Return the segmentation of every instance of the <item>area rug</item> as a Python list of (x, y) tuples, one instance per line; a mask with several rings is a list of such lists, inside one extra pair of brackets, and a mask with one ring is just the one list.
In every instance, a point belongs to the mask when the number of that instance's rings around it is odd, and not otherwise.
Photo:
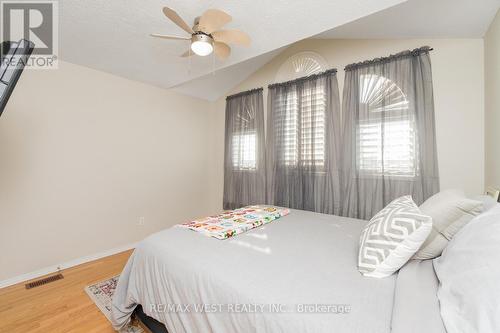
[[(118, 275), (106, 280), (102, 281), (92, 285), (85, 287), (85, 291), (108, 320), (111, 322), (111, 308), (112, 298), (116, 288), (119, 276)], [(143, 333), (144, 331), (138, 324), (133, 323), (119, 331), (121, 333)]]

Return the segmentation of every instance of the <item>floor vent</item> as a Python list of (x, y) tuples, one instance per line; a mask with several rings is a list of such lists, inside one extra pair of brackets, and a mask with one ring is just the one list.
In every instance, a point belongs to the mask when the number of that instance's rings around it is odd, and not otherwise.
[(26, 289), (29, 289), (44, 285), (50, 283), (64, 278), (62, 274), (59, 273), (59, 274), (54, 275), (44, 278), (28, 283), (25, 285)]

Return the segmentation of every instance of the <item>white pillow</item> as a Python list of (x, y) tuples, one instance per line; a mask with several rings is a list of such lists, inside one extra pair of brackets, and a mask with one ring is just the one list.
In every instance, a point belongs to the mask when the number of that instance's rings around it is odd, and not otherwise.
[(413, 259), (432, 259), (439, 256), (448, 243), (459, 230), (473, 218), (482, 213), (483, 207), (482, 202), (473, 200), (466, 198), (462, 190), (445, 190), (434, 195), (425, 201), (419, 208), (423, 213), (432, 217), (433, 225), (431, 233)]
[(497, 205), (498, 203), (494, 198), (488, 195), (479, 195), (472, 198), (473, 200), (482, 202), (483, 206), (483, 213), (491, 209)]
[(440, 258), (436, 258), (433, 262), (436, 273), (440, 281), (440, 285), (437, 294), (439, 298), (442, 318), (448, 333), (465, 332), (473, 332), (486, 333), (500, 332), (500, 210), (495, 207), (488, 212), (476, 218), (466, 225), (450, 242)]
[(403, 196), (393, 201), (389, 204), (372, 218), (364, 229), (360, 238), (360, 247), (358, 259), (358, 269), (363, 275), (379, 278), (389, 276), (395, 272), (405, 264), (414, 254), (420, 247), (430, 233), (432, 226), (432, 221), (431, 217), (422, 214), (419, 209), (410, 196)]

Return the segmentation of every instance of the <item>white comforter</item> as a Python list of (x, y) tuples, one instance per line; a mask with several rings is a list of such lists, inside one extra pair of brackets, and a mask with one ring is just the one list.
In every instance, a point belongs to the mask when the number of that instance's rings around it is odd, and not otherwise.
[[(117, 329), (125, 325), (137, 304), (142, 304), (146, 314), (164, 323), (171, 333), (192, 332), (215, 333), (256, 332), (317, 333), (390, 332), (395, 283), (395, 276), (382, 279), (363, 277), (357, 270), (358, 239), (365, 221), (293, 210), (289, 215), (264, 226), (226, 240), (219, 240), (185, 229), (174, 227), (155, 234), (144, 240), (136, 249), (121, 275), (113, 301), (113, 325)], [(304, 304), (310, 305), (309, 310), (318, 308), (329, 313), (301, 313)], [(341, 305), (337, 310), (349, 313), (335, 313), (335, 305)], [(283, 313), (272, 313), (277, 310), (287, 311)], [(322, 308), (314, 305), (329, 305)], [(203, 308), (203, 304), (211, 306)]]

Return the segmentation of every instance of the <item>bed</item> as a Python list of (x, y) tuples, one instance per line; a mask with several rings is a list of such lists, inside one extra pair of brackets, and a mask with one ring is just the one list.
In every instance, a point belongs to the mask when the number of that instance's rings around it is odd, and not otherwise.
[(291, 209), (290, 214), (263, 226), (226, 240), (219, 240), (186, 229), (175, 227), (153, 234), (138, 245), (121, 275), (113, 301), (113, 325), (117, 330), (126, 325), (137, 306), (141, 305), (145, 315), (165, 325), (169, 333), (190, 332), (288, 332), (349, 332), (396, 332), (446, 332), (439, 314), (439, 305), (436, 295), (438, 284), (431, 261), (408, 263), (399, 273), (383, 279), (364, 277), (357, 270), (358, 240), (366, 221)]

